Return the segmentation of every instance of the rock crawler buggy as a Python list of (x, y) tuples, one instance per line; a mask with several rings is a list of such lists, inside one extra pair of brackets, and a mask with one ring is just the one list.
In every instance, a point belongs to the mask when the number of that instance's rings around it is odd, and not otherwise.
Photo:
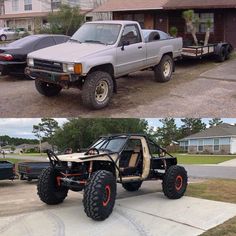
[(121, 183), (124, 188), (128, 191), (137, 191), (141, 186), (143, 181), (152, 180), (162, 180), (162, 184), (164, 195), (171, 199), (177, 199), (183, 196), (187, 187), (187, 171), (182, 167), (177, 165), (177, 159), (146, 136), (138, 134), (121, 134), (119, 135), (112, 135), (104, 137), (100, 137), (86, 152), (69, 154), (56, 156), (51, 150), (47, 151), (51, 166), (44, 170), (39, 178), (38, 187), (38, 194), (41, 200), (47, 204), (51, 205), (61, 203), (66, 197), (69, 190), (76, 191), (80, 191), (84, 190), (84, 196), (83, 200), (84, 210), (88, 217), (98, 221), (105, 220), (112, 212), (115, 203), (116, 195), (117, 183)]

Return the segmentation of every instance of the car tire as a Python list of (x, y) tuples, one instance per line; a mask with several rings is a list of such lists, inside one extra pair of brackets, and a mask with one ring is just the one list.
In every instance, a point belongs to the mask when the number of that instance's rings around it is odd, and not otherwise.
[(131, 192), (138, 191), (142, 184), (142, 181), (137, 181), (139, 182), (124, 183), (122, 185), (124, 189)]
[(164, 176), (162, 184), (162, 188), (165, 196), (169, 198), (170, 199), (177, 199), (181, 198), (184, 194), (187, 188), (187, 181), (188, 183), (187, 173), (184, 167), (179, 166), (177, 165), (173, 165), (175, 166), (170, 166), (167, 170)]
[(1, 35), (0, 38), (1, 41), (6, 41), (7, 40), (7, 36), (5, 35)]
[(87, 216), (91, 218), (96, 221), (102, 221), (109, 217), (110, 214), (112, 213), (116, 198), (116, 178), (111, 172), (103, 170), (99, 170), (99, 171), (94, 172), (91, 177), (88, 181), (85, 187), (84, 192), (84, 196), (83, 200), (84, 210)]
[(89, 74), (85, 80), (82, 90), (82, 98), (83, 104), (87, 107), (91, 109), (97, 109), (95, 110), (101, 109), (107, 106), (111, 99), (113, 95), (114, 85), (113, 80), (110, 74), (106, 72), (100, 71), (96, 71)]
[(35, 86), (38, 92), (43, 95), (48, 97), (52, 97), (58, 95), (62, 89), (63, 88), (59, 85), (51, 83), (49, 83), (36, 79), (35, 82)]
[(226, 60), (226, 56), (227, 52), (226, 51), (226, 47), (225, 46), (221, 46), (221, 47), (217, 55), (216, 56), (216, 60), (219, 62), (224, 62)]
[(173, 58), (169, 55), (164, 55), (161, 60), (159, 64), (154, 67), (154, 75), (155, 81), (163, 83), (166, 82), (170, 81), (172, 77), (172, 75), (174, 68), (174, 63)]
[(56, 171), (51, 167), (47, 167), (49, 168), (44, 169), (39, 177), (37, 188), (39, 197), (40, 197), (41, 201), (49, 205), (53, 205), (57, 204), (62, 203), (67, 196), (68, 190), (66, 187), (60, 186), (57, 185), (57, 178), (56, 180), (57, 175)]

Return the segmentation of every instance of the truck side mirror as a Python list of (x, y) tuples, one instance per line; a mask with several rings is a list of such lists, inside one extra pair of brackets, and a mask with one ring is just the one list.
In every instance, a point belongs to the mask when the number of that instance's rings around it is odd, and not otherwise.
[(122, 44), (121, 50), (124, 51), (124, 47), (129, 45), (130, 44), (129, 41), (123, 41)]

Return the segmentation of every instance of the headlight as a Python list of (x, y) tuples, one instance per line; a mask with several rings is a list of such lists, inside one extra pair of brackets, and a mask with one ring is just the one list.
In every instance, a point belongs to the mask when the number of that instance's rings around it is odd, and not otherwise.
[(63, 72), (67, 73), (71, 73), (78, 74), (78, 75), (82, 74), (82, 64), (68, 64), (64, 63), (63, 66)]
[(67, 164), (69, 169), (70, 168), (72, 167), (72, 162), (68, 162)]
[(34, 65), (34, 59), (32, 58), (28, 58), (27, 61), (28, 66), (29, 66), (33, 67)]

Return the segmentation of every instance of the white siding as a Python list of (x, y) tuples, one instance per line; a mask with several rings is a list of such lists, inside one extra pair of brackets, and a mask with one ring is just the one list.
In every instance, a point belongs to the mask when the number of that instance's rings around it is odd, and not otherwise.
[(236, 138), (231, 138), (231, 154), (235, 154), (236, 152)]

